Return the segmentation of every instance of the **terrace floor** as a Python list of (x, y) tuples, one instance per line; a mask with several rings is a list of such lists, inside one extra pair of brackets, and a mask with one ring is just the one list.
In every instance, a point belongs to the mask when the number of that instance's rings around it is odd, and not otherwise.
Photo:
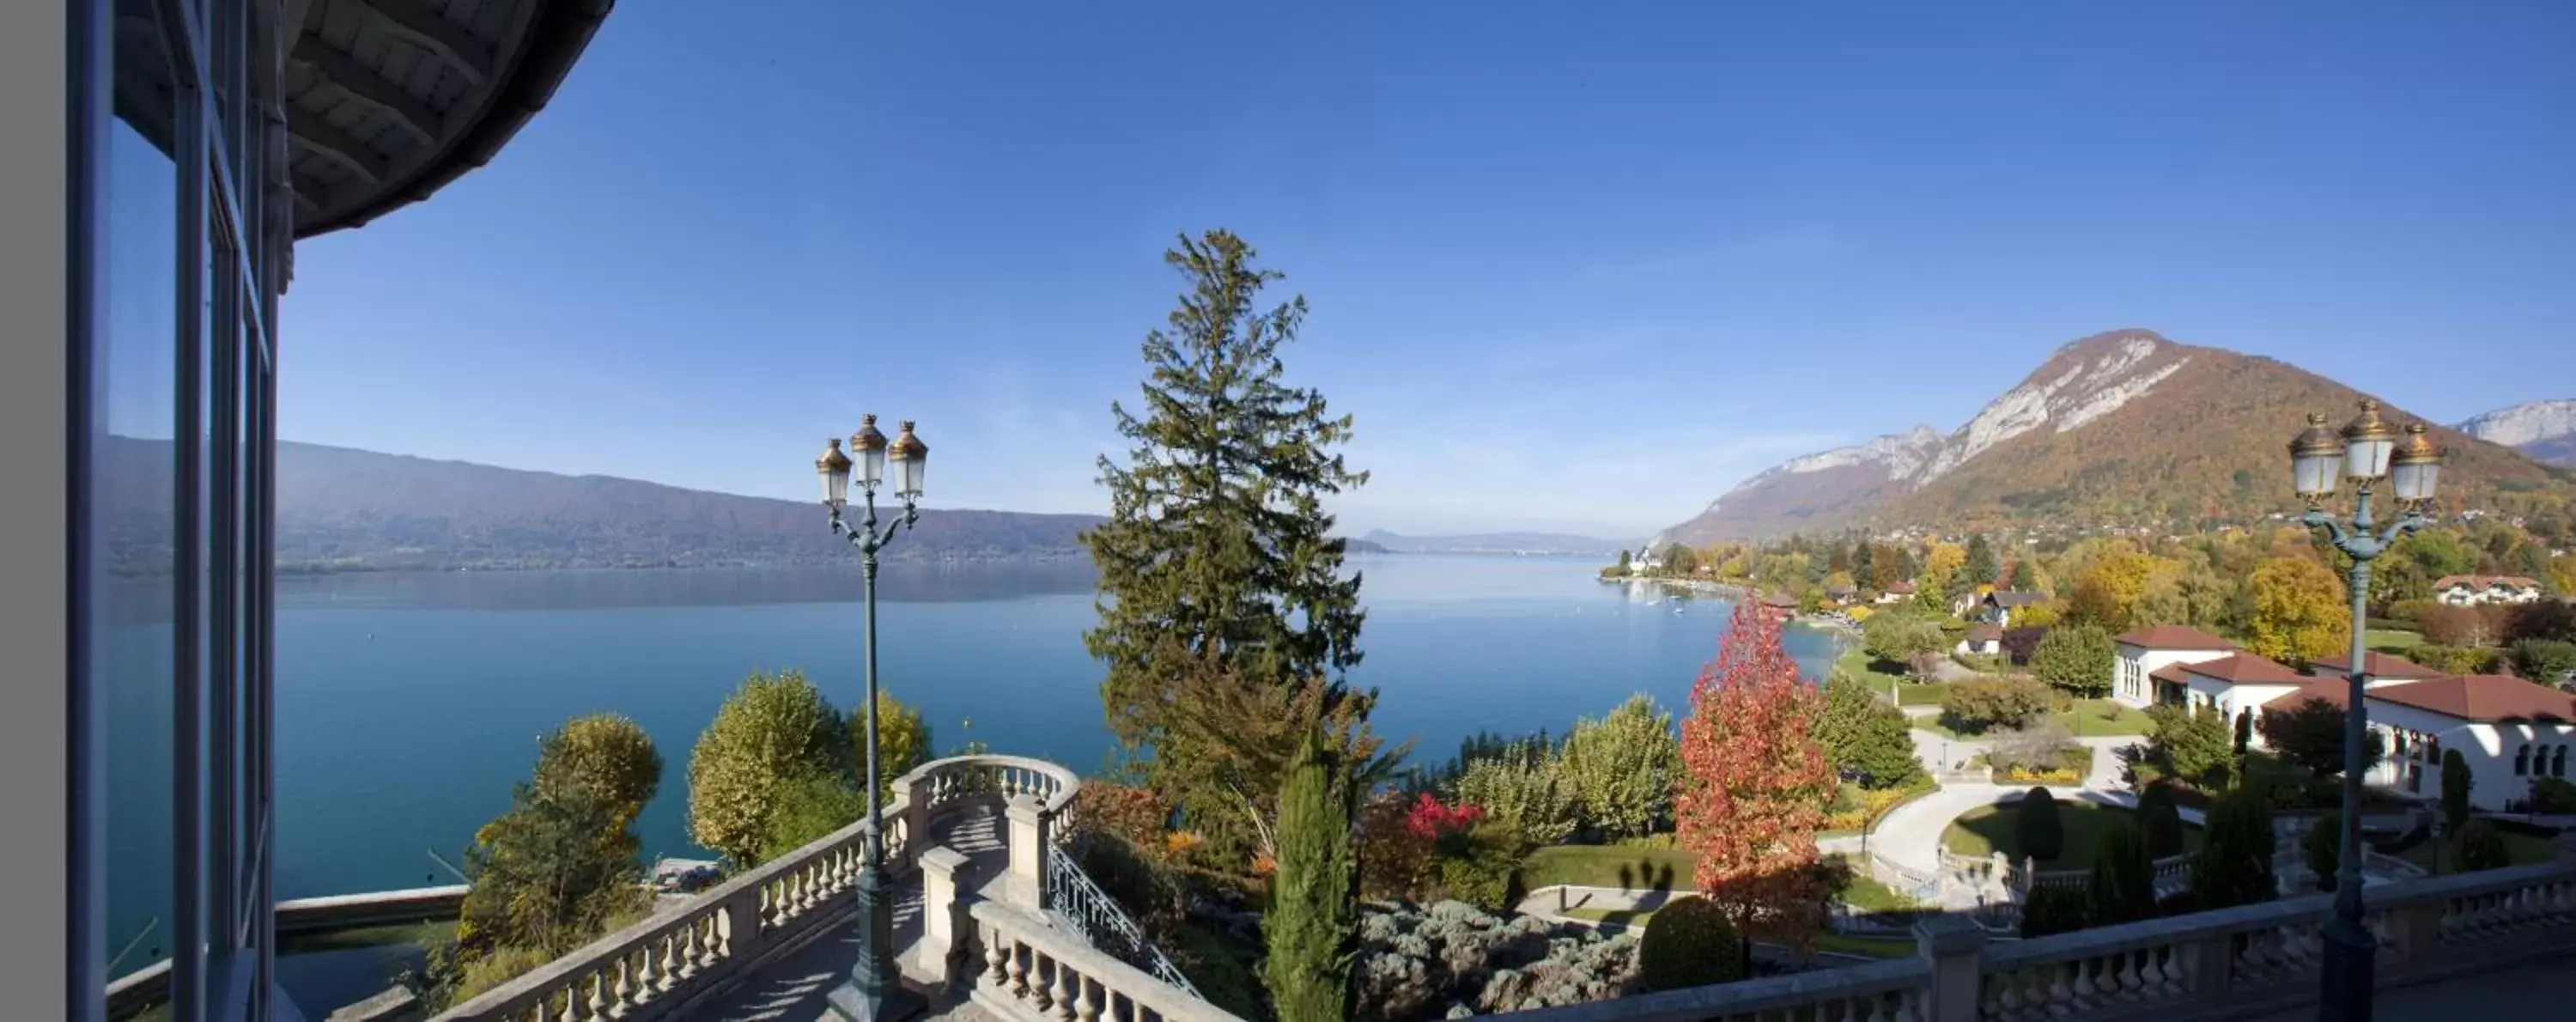
[[(810, 943), (769, 964), (687, 1015), (695, 1022), (813, 1022), (832, 1019), (826, 996), (847, 978), (859, 955), (858, 919), (850, 918), (834, 923)], [(932, 828), (931, 843), (944, 845), (968, 857), (969, 863), (959, 880), (986, 898), (999, 898), (1007, 873), (1006, 829), (999, 806), (962, 811)], [(894, 913), (896, 955), (909, 986), (927, 995), (929, 972), (911, 960), (922, 933), (922, 894), (918, 873), (898, 884)], [(934, 995), (927, 1019), (966, 1022), (993, 1022), (994, 1016), (968, 1003), (964, 991)]]

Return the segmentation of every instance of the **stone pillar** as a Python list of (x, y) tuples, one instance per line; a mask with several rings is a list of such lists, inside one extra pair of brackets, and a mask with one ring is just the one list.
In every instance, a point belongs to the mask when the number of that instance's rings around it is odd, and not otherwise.
[(1976, 1022), (1979, 1016), (1982, 950), (1987, 940), (1984, 930), (1968, 918), (1952, 915), (1941, 915), (1918, 921), (1913, 928), (1919, 955), (1930, 965), (1929, 984), (1924, 1001), (1924, 1022)]
[(1011, 904), (1034, 912), (1042, 909), (1043, 874), (1045, 830), (1040, 803), (1033, 797), (1024, 794), (1009, 796), (1005, 809), (1009, 871), (1006, 883), (1006, 893)]
[(971, 931), (972, 921), (968, 913), (969, 899), (961, 889), (959, 879), (969, 862), (966, 856), (942, 844), (919, 851), (923, 897), (922, 912), (923, 936), (916, 953), (916, 965), (943, 986), (953, 985), (965, 977), (964, 936)]
[(2401, 961), (2417, 959), (2437, 952), (2440, 946), (2442, 917), (2447, 906), (2446, 898), (2394, 904), (2387, 909), (2387, 925), (2391, 956)]
[(897, 781), (896, 786), (906, 800), (902, 816), (906, 835), (905, 856), (908, 865), (919, 863), (922, 852), (931, 847), (932, 839), (929, 818), (931, 789), (928, 770), (916, 769)]

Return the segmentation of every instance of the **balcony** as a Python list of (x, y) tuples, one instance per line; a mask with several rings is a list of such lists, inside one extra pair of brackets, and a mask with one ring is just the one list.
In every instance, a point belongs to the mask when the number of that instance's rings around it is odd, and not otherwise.
[[(897, 876), (896, 945), (906, 981), (932, 998), (934, 1019), (1225, 1022), (1237, 1018), (1206, 1002), (1063, 851), (1078, 777), (1057, 764), (1000, 755), (936, 760), (900, 778), (887, 812), (888, 863)], [(1795, 1019), (1861, 1022), (2017, 1022), (2064, 1018), (2178, 1020), (2259, 1017), (2312, 1005), (2331, 896), (2303, 895), (2262, 904), (2024, 940), (1997, 940), (1968, 915), (1940, 916), (1917, 925), (1918, 957), (1518, 1013), (1533, 1022)], [(824, 996), (847, 976), (858, 950), (850, 895), (864, 839), (864, 823), (830, 835), (445, 1013), (440, 1019), (563, 1022), (602, 1019), (804, 1020), (829, 1018)], [(2419, 1001), (2478, 990), (2485, 975), (2539, 975), (2576, 961), (2576, 861), (2562, 861), (2468, 874), (2378, 882), (2368, 888), (2368, 924), (2380, 936), (2379, 978), (2387, 997)]]

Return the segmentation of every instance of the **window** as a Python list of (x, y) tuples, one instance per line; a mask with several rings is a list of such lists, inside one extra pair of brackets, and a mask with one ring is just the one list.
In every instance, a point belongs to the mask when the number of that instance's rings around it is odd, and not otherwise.
[(2531, 746), (2526, 742), (2518, 748), (2514, 757), (2513, 776), (2523, 776), (2530, 772)]
[(2556, 747), (2551, 757), (2550, 776), (2563, 779), (2566, 775), (2567, 747), (2563, 744)]

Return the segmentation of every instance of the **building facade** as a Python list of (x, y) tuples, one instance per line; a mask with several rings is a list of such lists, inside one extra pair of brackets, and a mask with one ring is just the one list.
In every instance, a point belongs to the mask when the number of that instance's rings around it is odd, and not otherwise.
[(2173, 665), (2212, 661), (2235, 654), (2238, 650), (2230, 641), (2183, 626), (2153, 626), (2124, 633), (2115, 640), (2113, 700), (2140, 709), (2156, 702), (2153, 674)]
[(2569, 746), (2576, 746), (2576, 696), (2509, 676), (2471, 675), (2373, 687), (2366, 694), (2369, 726), (2382, 736), (2385, 759), (2365, 778), (2370, 783), (2429, 798), (2440, 794), (2443, 751), (2459, 751), (2471, 777), (2470, 802), (2479, 809), (2500, 812), (2529, 797), (2537, 777), (2566, 777)]
[(302, 1017), (275, 982), (272, 543), (278, 364), (289, 349), (278, 320), (299, 237), (360, 225), (423, 198), (491, 156), (550, 96), (610, 8), (607, 0), (29, 0), (0, 7), (0, 66), (10, 74), (0, 238), (12, 267), (12, 343), (0, 348), (8, 466), (22, 469), (16, 503), (35, 520), (0, 532), (0, 576), (12, 609), (6, 661), (25, 692), (0, 737), (14, 756), (9, 818), (23, 830), (5, 868), (31, 896), (60, 898), (26, 929), (61, 933), (60, 955), (12, 961), (10, 1017), (92, 1020), (149, 1012), (179, 1022)]

